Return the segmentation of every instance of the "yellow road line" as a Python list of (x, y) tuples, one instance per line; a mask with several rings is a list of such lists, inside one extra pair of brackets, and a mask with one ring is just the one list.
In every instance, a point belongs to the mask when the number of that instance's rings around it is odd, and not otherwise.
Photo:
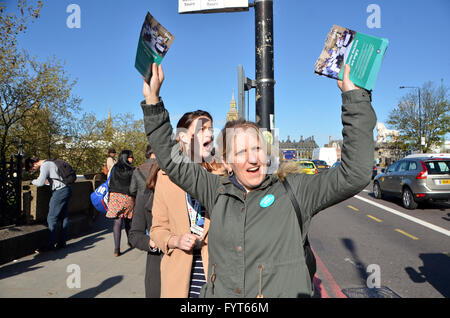
[(359, 211), (360, 210), (350, 205), (347, 206), (347, 207), (355, 211)]
[(383, 222), (382, 220), (375, 217), (371, 215), (367, 214), (368, 217), (380, 223)]
[(414, 240), (418, 240), (418, 238), (412, 235), (407, 233), (400, 229), (396, 229), (394, 230)]

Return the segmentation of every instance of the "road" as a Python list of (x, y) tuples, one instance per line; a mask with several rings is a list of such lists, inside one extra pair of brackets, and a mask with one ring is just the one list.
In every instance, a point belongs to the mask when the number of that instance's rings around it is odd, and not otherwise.
[[(378, 200), (372, 196), (372, 182), (360, 194), (323, 211), (312, 219), (309, 235), (312, 248), (334, 279), (336, 284), (348, 295), (355, 295), (356, 288), (364, 288), (378, 282), (382, 288), (386, 287), (395, 294), (401, 297), (450, 297), (450, 204), (446, 203), (419, 205), (418, 209), (412, 211), (403, 208), (400, 199), (390, 198)], [(374, 279), (379, 272), (379, 280)]]

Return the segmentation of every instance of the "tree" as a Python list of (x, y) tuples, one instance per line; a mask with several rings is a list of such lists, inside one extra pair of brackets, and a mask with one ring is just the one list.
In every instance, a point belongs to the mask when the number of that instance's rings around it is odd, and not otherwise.
[[(28, 22), (38, 18), (42, 5), (42, 1), (38, 1), (36, 7), (28, 6), (25, 0), (18, 0), (18, 13), (6, 13), (5, 5), (0, 4), (0, 39), (2, 43), (0, 51), (0, 160), (4, 161), (12, 151), (11, 146), (17, 144), (20, 137), (23, 141), (25, 149), (33, 148), (37, 151), (34, 155), (51, 156), (51, 148), (54, 143), (53, 137), (63, 133), (72, 115), (72, 111), (78, 111), (81, 100), (77, 97), (71, 95), (71, 91), (77, 81), (71, 81), (64, 69), (63, 64), (54, 57), (42, 62), (31, 56), (24, 50), (20, 49), (17, 42), (17, 36), (26, 31)], [(32, 138), (33, 134), (41, 135), (38, 140)], [(41, 130), (38, 134), (35, 130)]]
[[(431, 148), (439, 146), (442, 141), (442, 137), (449, 133), (450, 125), (450, 105), (448, 97), (448, 88), (442, 86), (438, 88), (431, 82), (426, 82), (420, 89), (420, 117), (419, 114), (419, 97), (418, 90), (412, 90), (403, 96), (397, 106), (389, 115), (388, 124), (390, 127), (399, 131), (400, 135), (396, 141), (397, 145), (403, 150), (414, 150), (422, 149), (424, 153), (428, 152)], [(421, 147), (421, 141), (420, 136), (424, 136), (426, 144)]]

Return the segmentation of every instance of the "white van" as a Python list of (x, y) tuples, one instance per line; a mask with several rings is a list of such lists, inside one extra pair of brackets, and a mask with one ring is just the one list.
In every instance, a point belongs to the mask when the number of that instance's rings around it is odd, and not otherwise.
[(313, 150), (312, 155), (312, 160), (321, 160), (326, 161), (326, 163), (330, 166), (332, 166), (337, 160), (337, 155), (336, 148), (328, 147), (324, 147), (320, 148), (317, 148)]

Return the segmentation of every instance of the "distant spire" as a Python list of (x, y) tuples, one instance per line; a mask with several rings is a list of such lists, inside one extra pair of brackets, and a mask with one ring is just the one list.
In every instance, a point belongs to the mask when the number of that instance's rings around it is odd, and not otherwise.
[(226, 121), (238, 120), (239, 117), (238, 112), (236, 107), (236, 103), (234, 95), (234, 90), (233, 88), (232, 98), (230, 104), (230, 108), (227, 114), (227, 115)]

